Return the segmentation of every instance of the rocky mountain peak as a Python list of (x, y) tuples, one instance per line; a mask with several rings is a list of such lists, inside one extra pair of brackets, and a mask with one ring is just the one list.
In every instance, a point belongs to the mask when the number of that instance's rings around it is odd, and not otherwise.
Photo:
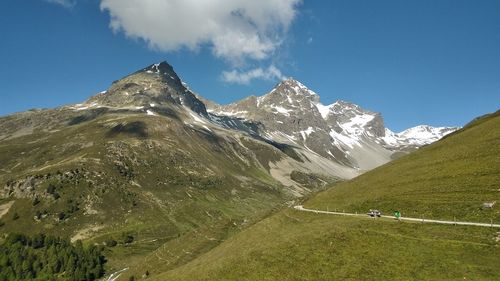
[(314, 103), (319, 103), (319, 96), (300, 82), (292, 78), (287, 79), (282, 81), (268, 94), (274, 96), (279, 96), (285, 99), (290, 103), (293, 103), (293, 101), (300, 101), (304, 100), (313, 102)]
[(142, 73), (151, 74), (155, 74), (159, 76), (165, 80), (167, 82), (173, 82), (182, 84), (182, 82), (174, 70), (172, 66), (165, 61), (159, 63), (153, 64), (133, 74)]
[(205, 105), (188, 89), (176, 73), (171, 65), (164, 61), (159, 63), (153, 64), (114, 82), (109, 89), (89, 99), (85, 104), (93, 104), (99, 106), (124, 107), (148, 107), (153, 105), (176, 106), (185, 107), (199, 114), (206, 116), (207, 114)]

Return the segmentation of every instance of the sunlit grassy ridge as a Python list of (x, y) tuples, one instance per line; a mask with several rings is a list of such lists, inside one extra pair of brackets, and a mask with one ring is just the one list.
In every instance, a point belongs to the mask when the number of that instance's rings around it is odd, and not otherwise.
[[(500, 250), (495, 240), (496, 234), (494, 230), (486, 228), (465, 227), (379, 221), (368, 218), (360, 219), (308, 213), (287, 209), (262, 221), (231, 238), (214, 249), (185, 265), (156, 276), (151, 276), (153, 280), (460, 280), (498, 280), (500, 276)], [(127, 280), (129, 275), (125, 275), (121, 280)]]
[[(394, 210), (400, 210), (404, 216), (409, 216), (433, 218), (465, 220), (481, 222), (500, 221), (500, 113), (493, 114), (476, 120), (462, 130), (432, 145), (425, 147), (414, 153), (396, 160), (345, 183), (339, 185), (319, 194), (305, 204), (307, 208), (344, 210), (352, 212), (365, 212), (369, 209), (379, 209), (383, 212), (390, 213)], [(482, 203), (498, 201), (498, 205), (492, 209), (482, 209)]]

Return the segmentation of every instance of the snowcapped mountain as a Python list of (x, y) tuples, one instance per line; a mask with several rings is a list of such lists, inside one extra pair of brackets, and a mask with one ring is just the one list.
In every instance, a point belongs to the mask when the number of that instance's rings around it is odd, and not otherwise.
[(337, 163), (360, 170), (368, 170), (385, 163), (404, 152), (408, 152), (418, 147), (438, 140), (446, 134), (454, 131), (458, 128), (435, 128), (428, 126), (418, 126), (396, 134), (385, 128), (383, 119), (380, 113), (372, 112), (352, 103), (341, 101), (328, 105), (323, 105), (318, 94), (309, 89), (297, 80), (289, 79), (281, 82), (267, 94), (259, 97), (252, 96), (238, 102), (227, 105), (219, 105), (212, 103), (207, 103), (210, 116), (230, 116), (257, 122), (263, 125), (262, 136), (275, 141), (287, 143), (299, 147), (303, 147), (308, 151), (319, 155)]
[(426, 125), (421, 125), (402, 131), (397, 135), (406, 140), (410, 143), (416, 145), (425, 145), (437, 141), (447, 135), (459, 129), (458, 127), (434, 127)]
[(349, 178), (354, 173), (348, 169), (361, 172), (372, 169), (420, 146), (433, 142), (458, 128), (435, 128), (428, 126), (418, 126), (396, 134), (386, 128), (381, 114), (364, 109), (355, 104), (341, 100), (329, 105), (323, 105), (320, 101), (320, 96), (295, 79), (288, 79), (281, 82), (267, 94), (259, 97), (251, 96), (238, 102), (227, 105), (219, 105), (193, 93), (179, 77), (168, 63), (164, 62), (149, 66), (113, 83), (109, 89), (91, 98), (83, 104), (72, 106), (76, 110), (103, 108), (116, 110), (121, 109), (135, 110), (152, 116), (159, 114), (175, 114), (192, 126), (197, 126), (206, 130), (215, 131), (220, 129), (238, 131), (268, 141), (289, 145), (299, 152), (300, 157), (307, 159), (318, 157), (327, 164), (322, 170), (335, 170), (334, 174)]
[[(271, 163), (271, 173), (285, 185), (292, 186), (297, 184), (289, 180), (291, 171), (304, 171), (308, 173), (317, 173), (344, 178), (351, 178), (359, 174), (358, 170), (340, 161), (332, 161), (328, 158), (334, 153), (341, 155), (342, 153), (333, 152), (318, 154), (315, 150), (327, 141), (329, 129), (326, 118), (322, 118), (316, 106), (319, 102), (319, 96), (295, 80), (285, 80), (268, 95), (259, 98), (250, 97), (242, 101), (240, 105), (226, 109), (193, 93), (177, 75), (168, 63), (164, 62), (149, 66), (119, 80), (114, 82), (109, 89), (92, 97), (84, 103), (67, 107), (76, 111), (86, 111), (99, 109), (114, 112), (124, 110), (151, 116), (168, 116), (177, 118), (190, 127), (219, 137), (231, 134), (244, 134), (259, 142), (273, 146), (291, 158), (283, 158), (284, 163)], [(298, 131), (292, 135), (288, 135), (288, 131)], [(314, 133), (324, 127), (324, 132)], [(206, 108), (218, 108), (217, 112)], [(318, 142), (315, 138), (326, 138)], [(237, 110), (240, 106), (245, 110)], [(270, 122), (262, 122), (263, 118)]]
[(426, 145), (439, 140), (445, 136), (461, 128), (458, 127), (434, 127), (426, 125), (421, 125), (405, 130), (399, 133), (395, 133), (386, 128), (385, 135), (382, 139), (386, 144), (390, 146), (403, 147), (412, 147), (410, 146), (418, 147)]
[[(299, 186), (291, 177), (292, 172), (312, 173), (345, 178), (351, 178), (385, 163), (401, 155), (438, 139), (458, 128), (435, 128), (427, 126), (419, 126), (396, 134), (385, 127), (382, 115), (362, 108), (355, 104), (340, 100), (330, 105), (323, 105), (320, 101), (320, 96), (295, 79), (284, 80), (268, 93), (260, 97), (252, 96), (228, 105), (219, 105), (193, 93), (179, 77), (167, 62), (151, 65), (114, 82), (108, 90), (101, 92), (80, 104), (65, 106), (57, 109), (23, 113), (0, 122), (0, 140), (6, 140), (30, 134), (35, 131), (51, 132), (60, 130), (67, 125), (72, 126), (110, 116), (134, 116), (138, 118), (163, 118), (166, 125), (174, 119), (183, 130), (193, 130), (204, 135), (209, 142), (218, 143), (222, 138), (231, 143), (239, 160), (259, 159), (259, 165), (266, 168), (272, 177), (286, 186)], [(253, 148), (266, 147), (276, 159), (259, 158), (258, 152), (253, 151), (240, 155), (241, 151), (252, 150), (244, 143), (251, 138)], [(147, 124), (151, 119), (145, 119), (129, 128), (122, 124), (116, 130), (129, 130), (133, 134), (145, 135), (142, 123)], [(193, 145), (186, 138), (185, 145)]]

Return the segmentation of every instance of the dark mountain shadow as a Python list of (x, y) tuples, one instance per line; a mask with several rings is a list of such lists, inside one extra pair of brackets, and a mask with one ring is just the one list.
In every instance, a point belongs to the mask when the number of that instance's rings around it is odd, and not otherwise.
[(97, 109), (93, 109), (87, 110), (81, 115), (72, 118), (68, 121), (68, 125), (72, 126), (93, 120), (104, 114), (108, 112), (110, 110), (107, 108), (95, 108)]
[(144, 122), (140, 121), (136, 121), (125, 124), (119, 124), (115, 126), (108, 131), (106, 135), (108, 137), (115, 137), (122, 134), (128, 135), (140, 138), (146, 138), (148, 137), (147, 128), (146, 124)]

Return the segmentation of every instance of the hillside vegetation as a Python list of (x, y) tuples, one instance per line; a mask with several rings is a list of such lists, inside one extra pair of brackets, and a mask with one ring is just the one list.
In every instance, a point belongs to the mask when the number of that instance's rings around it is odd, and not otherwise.
[(168, 63), (162, 62), (145, 68), (112, 83), (109, 89), (94, 96), (85, 102), (52, 109), (33, 110), (0, 117), (0, 240), (10, 233), (54, 235), (75, 242), (82, 239), (84, 245), (104, 246), (104, 253), (108, 261), (105, 268), (106, 274), (122, 268), (141, 268), (151, 260), (164, 261), (156, 270), (167, 270), (185, 263), (208, 251), (232, 235), (280, 209), (284, 204), (299, 197), (324, 188), (330, 183), (337, 180), (335, 167), (344, 170), (341, 166), (328, 160), (322, 161), (310, 160), (301, 149), (260, 136), (261, 124), (233, 117), (209, 115), (204, 104), (186, 87)]
[(97, 247), (93, 245), (86, 247), (80, 241), (74, 245), (67, 240), (41, 234), (35, 235), (31, 237), (19, 234), (9, 234), (5, 240), (0, 243), (0, 280), (72, 280), (79, 281), (83, 280), (90, 281), (99, 279), (104, 273), (103, 265), (106, 261), (102, 253), (102, 247)]
[[(150, 276), (151, 280), (500, 280), (500, 233), (498, 229), (447, 225), (438, 225), (335, 216), (302, 212), (290, 209), (285, 209), (234, 235), (218, 246), (188, 263), (168, 271)], [(370, 208), (380, 208), (384, 213), (397, 209), (407, 216), (423, 214), (427, 217), (482, 221), (499, 220), (499, 206), (482, 210), (482, 202), (500, 200), (500, 162), (500, 117), (497, 113), (474, 121), (460, 131), (436, 143), (386, 165), (348, 182), (339, 184), (303, 203), (310, 208), (365, 212)], [(140, 276), (141, 272), (136, 270), (123, 275), (120, 280), (127, 280), (131, 275)], [(152, 261), (149, 267), (156, 267)]]
[[(475, 120), (464, 128), (436, 143), (422, 148), (418, 151), (394, 161), (345, 183), (339, 185), (319, 194), (309, 201), (305, 203), (305, 207), (324, 210), (328, 208), (353, 212), (366, 212), (370, 209), (378, 209), (385, 213), (391, 213), (395, 210), (401, 211), (403, 216), (443, 219), (483, 222), (489, 223), (491, 219), (500, 224), (500, 113), (498, 112)], [(482, 209), (483, 202), (499, 202), (491, 209)]]
[[(81, 239), (90, 244), (117, 244), (116, 247), (107, 247), (105, 253), (110, 262), (107, 272), (120, 267), (128, 267), (150, 254), (167, 242), (179, 241), (190, 246), (190, 253), (201, 253), (217, 245), (224, 237), (258, 220), (286, 201), (293, 198), (283, 187), (272, 178), (252, 151), (237, 145), (240, 140), (253, 145), (253, 139), (238, 135), (223, 138), (206, 130), (193, 128), (174, 118), (166, 116), (150, 116), (126, 112), (106, 114), (81, 121), (50, 133), (42, 132), (1, 141), (0, 149), (0, 235), (11, 233), (35, 234), (44, 233), (75, 240)], [(285, 155), (272, 146), (261, 144), (258, 152), (276, 161)], [(193, 258), (194, 254), (187, 254), (179, 249), (175, 254), (175, 261), (181, 263)], [(193, 243), (193, 233), (202, 235)]]
[[(159, 275), (152, 275), (151, 280), (298, 280), (483, 280), (498, 280), (500, 276), (500, 242), (500, 233), (488, 228), (449, 226), (399, 222), (343, 217), (302, 212), (287, 209), (262, 221), (227, 240), (218, 247), (187, 264)], [(130, 275), (141, 276), (144, 271), (126, 273), (120, 280), (128, 280)]]

